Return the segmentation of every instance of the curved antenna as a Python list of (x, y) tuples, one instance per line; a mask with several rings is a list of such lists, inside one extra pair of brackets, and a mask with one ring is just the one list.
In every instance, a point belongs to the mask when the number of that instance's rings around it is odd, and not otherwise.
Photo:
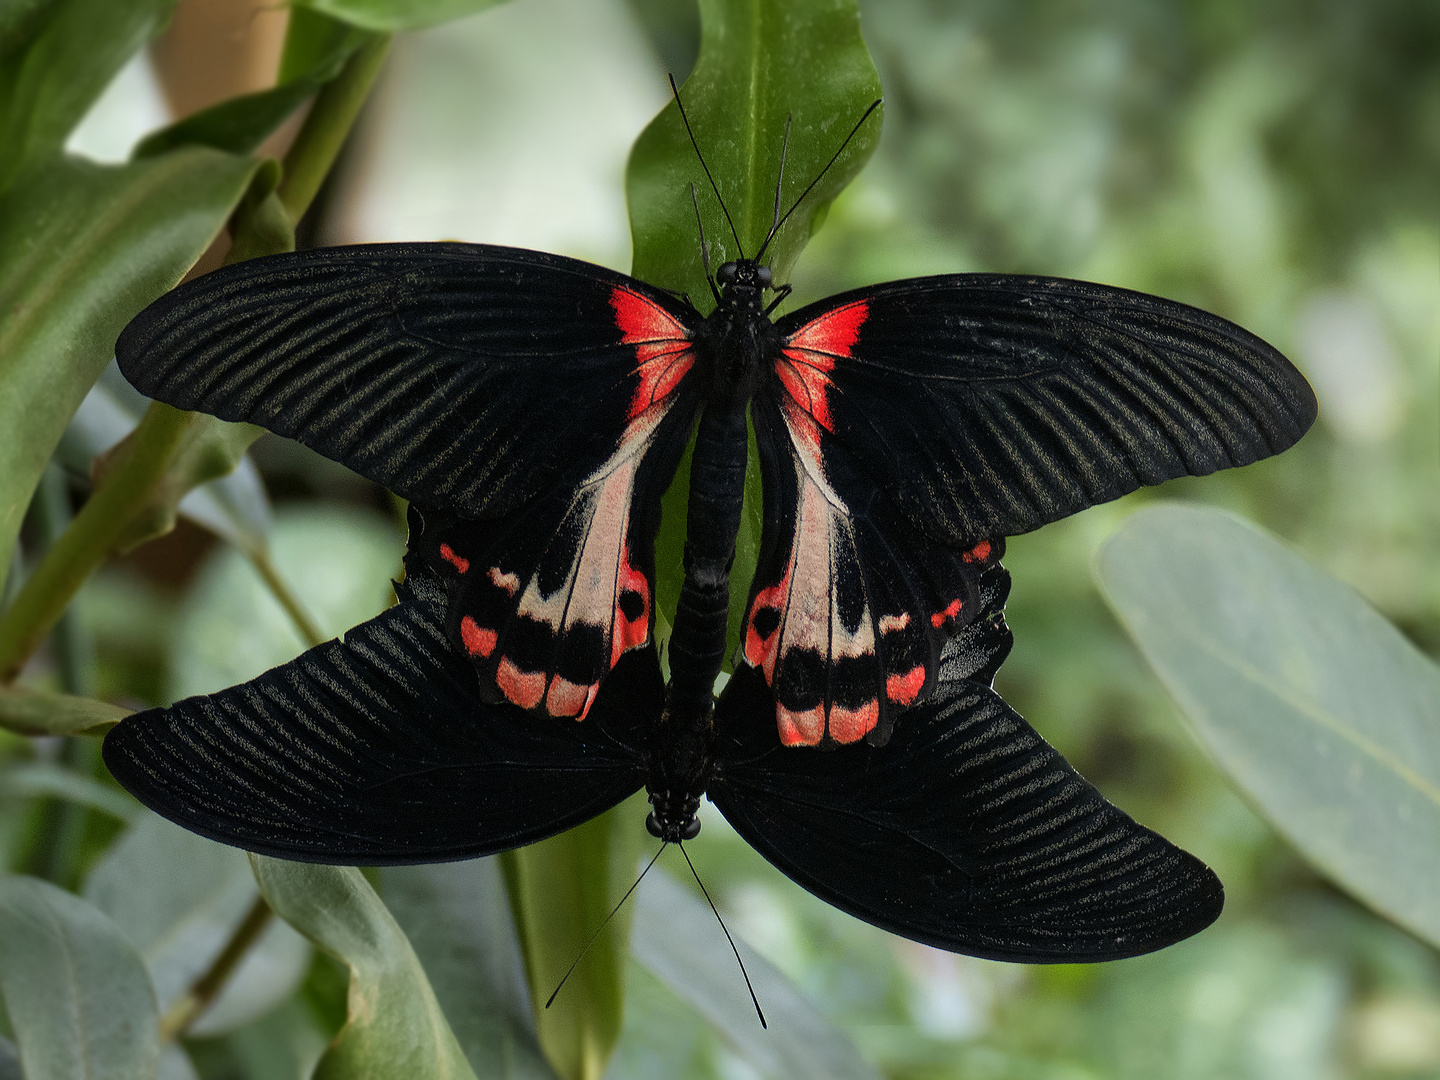
[[(834, 164), (867, 119), (881, 104), (884, 99), (876, 99), (865, 111), (832, 157), (786, 213), (776, 221), (754, 259), (757, 263), (761, 260), (770, 243), (783, 225)], [(788, 140), (788, 120), (787, 122), (787, 142)], [(782, 171), (783, 169), (783, 150), (782, 152)], [(778, 207), (778, 188), (777, 190), (777, 209)]]
[(740, 258), (744, 260), (743, 248), (730, 215), (711, 173), (703, 158), (683, 107), (673, 75), (668, 76), (674, 98), (693, 147), (705, 173), (716, 195), (736, 243)]
[(584, 956), (601, 933), (628, 899), (638, 887), (668, 845), (668, 842), (664, 842), (634, 883), (612, 910), (579, 953), (546, 1002), (545, 1009), (550, 1008), (561, 990)]
[(745, 982), (763, 1029), (769, 1028), (760, 1006), (746, 969), (737, 947), (724, 922), (699, 876), (682, 842), (676, 840), (676, 845), (680, 850), (696, 881), (719, 923), (730, 945), (740, 967)]

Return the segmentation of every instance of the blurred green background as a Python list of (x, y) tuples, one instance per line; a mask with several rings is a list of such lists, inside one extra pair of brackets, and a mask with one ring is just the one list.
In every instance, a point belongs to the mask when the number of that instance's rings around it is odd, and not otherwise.
[[(1116, 804), (1212, 864), (1227, 886), (1227, 911), (1210, 931), (1153, 956), (1106, 965), (1029, 968), (953, 956), (899, 940), (834, 911), (773, 872), (711, 812), (692, 855), (737, 932), (797, 983), (887, 1077), (960, 1080), (1321, 1080), (1440, 1077), (1440, 960), (1432, 949), (1373, 915), (1312, 873), (1214, 770), (1099, 597), (1089, 572), (1095, 549), (1137, 505), (1159, 496), (1223, 504), (1271, 529), (1366, 597), (1433, 658), (1440, 653), (1440, 7), (1431, 0), (1095, 0), (1087, 4), (877, 0), (862, 6), (866, 37), (886, 87), (885, 125), (878, 155), (840, 199), (796, 268), (794, 305), (870, 281), (938, 272), (1009, 271), (1088, 278), (1192, 302), (1245, 325), (1289, 354), (1316, 387), (1322, 418), (1296, 450), (1239, 472), (1169, 484), (1010, 541), (1012, 652), (996, 687)], [(522, 244), (629, 268), (622, 171), (633, 138), (665, 100), (664, 72), (686, 73), (699, 44), (693, 5), (660, 0), (517, 0), (490, 13), (399, 39), (359, 130), (305, 230), (309, 242), (453, 239)], [(245, 560), (190, 523), (92, 579), (47, 663), (77, 691), (137, 704), (220, 688), (299, 652), (301, 642)], [(253, 450), (275, 508), (274, 561), (332, 633), (380, 609), (404, 543), (401, 522), (386, 494), (273, 435)], [(321, 958), (280, 1010), (189, 1046), (206, 1079), (297, 1076), (343, 1016), (344, 974)], [(623, 1040), (608, 1076), (744, 1078), (763, 1074), (647, 972), (633, 967)], [(77, 886), (118, 831), (113, 815), (19, 794), (0, 791), (0, 847), (8, 867)], [(137, 136), (165, 120), (165, 98), (149, 59), (127, 69), (72, 142), (76, 150), (118, 160)], [(11, 763), (60, 753), (59, 746), (0, 734)], [(69, 764), (93, 769), (93, 746), (70, 747)], [(47, 523), (34, 513), (26, 537), (37, 545)], [(78, 847), (56, 841), (66, 828), (86, 837)]]

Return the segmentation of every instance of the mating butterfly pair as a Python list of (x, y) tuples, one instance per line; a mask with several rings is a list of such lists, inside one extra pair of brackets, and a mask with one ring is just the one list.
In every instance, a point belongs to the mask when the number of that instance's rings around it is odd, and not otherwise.
[[(1315, 417), (1311, 390), (1282, 356), (1248, 332), (1196, 309), (1124, 290), (1057, 279), (978, 274), (923, 278), (853, 291), (770, 321), (784, 294), (755, 258), (724, 264), (714, 278), (714, 313), (618, 273), (555, 255), (480, 245), (408, 244), (318, 250), (244, 262), (184, 285), (142, 312), (116, 345), (122, 371), (149, 396), (291, 436), (410, 499), (411, 543), (395, 608), (247, 684), (126, 719), (105, 738), (111, 772), (146, 804), (197, 833), (263, 853), (320, 862), (379, 864), (465, 858), (508, 849), (571, 827), (647, 787), (651, 832), (670, 843), (694, 837), (703, 795), (769, 860), (812, 893), (883, 928), (944, 948), (1009, 960), (1098, 960), (1143, 953), (1198, 931), (1219, 913), (1223, 890), (1211, 871), (1109, 805), (989, 688), (1010, 646), (1002, 540), (1144, 485), (1250, 462), (1289, 447)], [(683, 585), (670, 639), (668, 685), (655, 646), (655, 541), (662, 498), (692, 437)], [(759, 449), (764, 497), (762, 541), (733, 676), (716, 702), (751, 426)]]

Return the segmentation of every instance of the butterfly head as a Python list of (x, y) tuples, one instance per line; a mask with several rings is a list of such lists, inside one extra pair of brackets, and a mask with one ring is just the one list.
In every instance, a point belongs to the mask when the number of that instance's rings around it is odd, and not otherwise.
[(722, 303), (732, 309), (743, 308), (758, 310), (762, 307), (764, 291), (774, 289), (770, 268), (750, 259), (742, 259), (723, 263), (714, 276), (723, 298)]

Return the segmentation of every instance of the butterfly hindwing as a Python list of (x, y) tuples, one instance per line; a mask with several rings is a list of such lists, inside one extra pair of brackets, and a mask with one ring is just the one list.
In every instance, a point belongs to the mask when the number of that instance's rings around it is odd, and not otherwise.
[(818, 897), (886, 930), (944, 949), (1013, 962), (1088, 962), (1136, 955), (1182, 939), (1214, 921), (1223, 903), (1222, 885), (1204, 865), (1111, 806), (988, 687), (1011, 642), (1000, 612), (1009, 576), (994, 566), (978, 580), (983, 613), (945, 646), (934, 695), (907, 712), (884, 749), (862, 745), (834, 750), (781, 746), (773, 726), (774, 699), (757, 669), (739, 668), (722, 695), (715, 719), (722, 766), (708, 794), (741, 836), (787, 875)]
[(509, 705), (487, 705), (476, 696), (474, 672), (445, 638), (445, 585), (414, 564), (410, 578), (396, 588), (401, 603), (348, 633), (242, 685), (131, 716), (106, 735), (103, 757), (115, 778), (150, 808), (199, 834), (256, 852), (303, 861), (371, 865), (428, 862), (475, 857), (529, 843), (578, 824), (624, 799), (645, 782), (640, 748), (645, 731), (663, 705), (663, 688), (655, 649), (635, 650), (616, 669), (583, 726), (533, 717)]
[(510, 513), (537, 496), (580, 481), (616, 454), (652, 406), (680, 401), (678, 391), (693, 360), (688, 337), (698, 316), (687, 305), (622, 274), (562, 256), (486, 245), (433, 243), (370, 245), (312, 250), (251, 260), (182, 285), (144, 310), (123, 332), (115, 350), (123, 373), (140, 391), (170, 404), (256, 425), (293, 438), (409, 499), (474, 519)]
[(1272, 347), (1236, 325), (1195, 308), (1128, 290), (1056, 278), (969, 274), (898, 281), (841, 294), (787, 315), (776, 323), (789, 362), (778, 365), (786, 394), (883, 488), (913, 527), (937, 542), (962, 550), (985, 538), (1016, 535), (1146, 485), (1248, 463), (1281, 451), (1297, 440), (1316, 415), (1315, 396), (1299, 373)]
[[(983, 541), (964, 551), (951, 550), (918, 534), (872, 477), (798, 403), (791, 388), (802, 380), (793, 377), (776, 397), (758, 396), (752, 411), (761, 459), (765, 508), (761, 553), (747, 611), (740, 654), (745, 663), (761, 672), (776, 698), (778, 729), (786, 745), (845, 744), (864, 738), (883, 744), (896, 713), (924, 699), (933, 688), (941, 646), (975, 611), (977, 576), (1003, 554), (1003, 540)], [(797, 366), (787, 356), (775, 365), (784, 378)]]

